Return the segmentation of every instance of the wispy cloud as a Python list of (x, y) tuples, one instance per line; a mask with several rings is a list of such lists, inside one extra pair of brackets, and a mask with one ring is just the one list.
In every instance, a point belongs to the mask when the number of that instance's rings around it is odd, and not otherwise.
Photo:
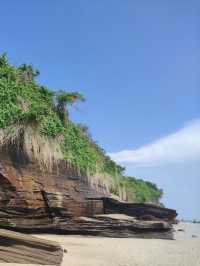
[(200, 119), (191, 122), (179, 130), (171, 134), (157, 140), (149, 144), (143, 146), (137, 149), (129, 150), (125, 150), (115, 153), (110, 153), (111, 158), (117, 162), (123, 163), (127, 162), (141, 167), (150, 166), (161, 165), (169, 163), (175, 163), (180, 162), (184, 163), (193, 160), (198, 160), (200, 163)]

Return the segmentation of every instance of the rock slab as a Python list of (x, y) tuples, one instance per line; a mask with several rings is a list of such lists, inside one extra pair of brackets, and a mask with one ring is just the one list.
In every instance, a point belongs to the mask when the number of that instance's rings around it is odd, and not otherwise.
[(63, 257), (63, 250), (60, 245), (53, 241), (49, 241), (23, 234), (14, 232), (8, 230), (0, 229), (0, 263), (18, 263), (27, 265), (30, 264), (51, 265), (55, 265), (57, 266), (61, 265)]

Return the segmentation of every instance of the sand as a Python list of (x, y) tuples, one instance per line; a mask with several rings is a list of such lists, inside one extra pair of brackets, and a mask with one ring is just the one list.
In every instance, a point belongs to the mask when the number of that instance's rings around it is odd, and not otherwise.
[[(175, 229), (183, 229), (184, 231), (180, 231), (176, 233), (176, 240), (127, 239), (109, 238), (74, 236), (44, 235), (36, 235), (47, 239), (59, 242), (68, 251), (65, 253), (62, 266), (200, 266), (200, 225), (180, 223)], [(13, 266), (18, 264), (8, 264)], [(192, 235), (198, 236), (193, 238)]]

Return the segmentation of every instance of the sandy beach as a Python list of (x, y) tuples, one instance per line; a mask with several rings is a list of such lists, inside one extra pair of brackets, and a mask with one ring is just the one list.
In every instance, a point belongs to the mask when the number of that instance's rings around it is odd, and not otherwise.
[[(59, 242), (67, 251), (64, 255), (62, 266), (200, 266), (200, 224), (181, 223), (175, 227), (175, 230), (182, 229), (185, 231), (176, 231), (176, 240), (138, 239), (101, 238), (97, 237), (69, 236), (49, 235), (36, 235), (39, 237)], [(12, 266), (18, 266), (18, 264), (6, 264)]]

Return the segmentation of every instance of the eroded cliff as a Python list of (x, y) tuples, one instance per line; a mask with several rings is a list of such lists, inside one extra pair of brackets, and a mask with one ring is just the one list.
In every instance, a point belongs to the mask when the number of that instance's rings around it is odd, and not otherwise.
[[(2, 132), (2, 143), (0, 151), (0, 200), (1, 214), (8, 218), (11, 213), (13, 219), (13, 213), (19, 217), (25, 213), (33, 217), (34, 215), (43, 219), (58, 216), (72, 217), (73, 216), (90, 216), (103, 212), (102, 202), (90, 199), (110, 195), (109, 189), (102, 176), (89, 177), (85, 172), (65, 161), (57, 156), (58, 151), (55, 143), (48, 139), (40, 136), (31, 128), (18, 128), (17, 133), (10, 142), (9, 130)], [(37, 159), (35, 155), (37, 147)]]
[[(47, 88), (39, 85), (34, 78), (36, 74), (31, 66), (24, 65), (16, 67), (9, 64), (4, 54), (0, 59), (0, 186), (0, 226), (25, 229), (47, 229), (52, 228), (67, 231), (80, 231), (83, 227), (85, 232), (104, 233), (98, 228), (102, 227), (110, 232), (117, 229), (123, 236), (123, 229), (127, 230), (131, 236), (134, 230), (140, 230), (140, 223), (128, 219), (116, 220), (108, 217), (97, 219), (96, 215), (106, 214), (106, 198), (113, 197), (123, 201), (142, 202), (154, 202), (158, 205), (162, 192), (156, 185), (129, 177), (123, 175), (124, 168), (116, 164), (91, 137), (85, 126), (75, 124), (69, 119), (67, 105), (72, 104), (77, 100), (83, 100), (82, 96), (78, 93), (65, 92), (61, 91), (54, 93)], [(133, 213), (133, 208), (137, 208), (141, 217), (145, 214), (154, 216), (155, 219), (174, 220), (176, 216), (176, 212), (172, 210), (167, 210), (157, 206), (145, 205), (141, 208), (135, 205), (120, 205), (124, 203), (117, 202), (117, 209), (121, 214), (124, 207), (127, 211), (127, 215)], [(163, 232), (170, 230), (170, 225), (162, 223), (142, 225), (150, 231), (158, 229)], [(96, 217), (95, 220), (82, 220), (82, 217)]]

